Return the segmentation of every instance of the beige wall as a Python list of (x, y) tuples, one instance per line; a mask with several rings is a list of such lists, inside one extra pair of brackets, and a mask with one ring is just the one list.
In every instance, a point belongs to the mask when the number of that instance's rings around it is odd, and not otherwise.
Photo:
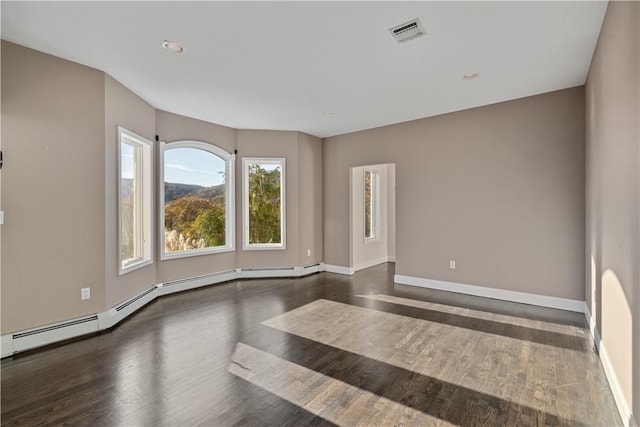
[[(236, 130), (231, 128), (163, 111), (157, 111), (156, 119), (157, 133), (160, 140), (167, 143), (184, 140), (200, 141), (215, 145), (233, 154), (236, 147)], [(157, 281), (161, 282), (224, 271), (236, 268), (236, 252), (229, 252), (196, 256), (161, 261), (159, 251), (157, 251)], [(159, 221), (160, 211), (156, 208), (156, 221)], [(236, 159), (236, 170), (240, 167)], [(157, 169), (161, 166), (157, 163)]]
[[(2, 334), (94, 313), (105, 309), (105, 247), (104, 76), (102, 72), (2, 41), (2, 147), (4, 154), (2, 204), (6, 216), (2, 234)], [(91, 300), (80, 301), (82, 287), (91, 287)]]
[(586, 83), (587, 152), (586, 175), (587, 179), (586, 270), (586, 290), (587, 302), (601, 335), (602, 341), (626, 400), (633, 411), (636, 420), (640, 421), (640, 112), (639, 102), (640, 96), (640, 4), (636, 2), (610, 2)]
[[(151, 141), (155, 141), (155, 109), (137, 96), (110, 76), (104, 74), (105, 127), (104, 131), (105, 185), (105, 261), (106, 307), (110, 308), (148, 288), (156, 283), (156, 264), (149, 265), (122, 275), (118, 276), (118, 199), (117, 153), (118, 139), (117, 127), (121, 126)], [(154, 262), (158, 259), (154, 255)], [(157, 232), (152, 236), (156, 238)]]
[[(299, 228), (299, 261), (294, 265), (309, 265), (323, 261), (323, 220), (322, 216), (323, 210), (322, 171), (323, 167), (322, 160), (322, 140), (318, 138), (302, 133), (298, 133), (298, 162), (299, 186), (298, 190)], [(311, 255), (307, 256), (307, 250), (311, 250)]]
[[(3, 225), (2, 292), (2, 333), (13, 332), (99, 312), (114, 306), (156, 283), (243, 267), (289, 267), (322, 262), (323, 246), (322, 219), (322, 144), (321, 139), (297, 132), (242, 131), (157, 110), (105, 73), (9, 43), (2, 42), (2, 140), (5, 157), (11, 159), (2, 171), (5, 187), (0, 202), (7, 212), (7, 224)], [(158, 234), (153, 264), (118, 277), (117, 252), (118, 237), (117, 206), (117, 129), (119, 125), (152, 141), (157, 133), (161, 141), (195, 140), (213, 144), (232, 153), (237, 147), (245, 157), (285, 157), (287, 161), (287, 249), (283, 251), (242, 251), (242, 195), (241, 156), (236, 161), (237, 179), (236, 183), (237, 219), (236, 251), (232, 252), (160, 261)], [(81, 287), (91, 287), (92, 299), (81, 302), (79, 296)], [(160, 209), (156, 193), (155, 222), (159, 221)], [(156, 175), (160, 166), (156, 150)]]
[(395, 232), (396, 228), (396, 220), (395, 191), (396, 187), (395, 180), (395, 164), (387, 164), (388, 173), (387, 192), (388, 196), (387, 201), (387, 254), (391, 261), (395, 261), (396, 245), (396, 236)]
[[(580, 87), (415, 121), (328, 138), (324, 140), (325, 263), (349, 266), (349, 197), (348, 190), (349, 168), (369, 164), (396, 163), (396, 270), (399, 274), (580, 300), (584, 299), (584, 141), (584, 89)], [(449, 270), (449, 259), (457, 260), (457, 270)]]
[[(7, 224), (3, 226), (2, 291), (2, 333), (12, 332), (98, 312), (116, 305), (155, 283), (242, 267), (284, 267), (311, 264), (322, 260), (322, 160), (322, 144), (320, 139), (296, 132), (243, 131), (239, 138), (235, 129), (156, 110), (112, 78), (104, 73), (3, 41), (2, 83), (3, 149), (10, 162), (2, 171), (6, 185), (1, 201), (7, 212)], [(154, 265), (117, 276), (117, 126), (121, 126), (153, 141), (157, 132), (161, 141), (195, 140), (211, 143), (232, 153), (238, 146), (246, 157), (287, 157), (287, 251), (242, 252), (241, 216), (241, 156), (236, 163), (238, 174), (236, 185), (238, 228), (235, 252), (207, 255), (162, 261), (156, 249)], [(80, 287), (91, 287), (92, 299), (80, 302)], [(72, 239), (76, 246), (61, 244)], [(304, 174), (298, 174), (299, 165), (304, 166)], [(154, 220), (159, 222), (159, 207)], [(306, 256), (306, 249), (311, 249), (311, 256)]]

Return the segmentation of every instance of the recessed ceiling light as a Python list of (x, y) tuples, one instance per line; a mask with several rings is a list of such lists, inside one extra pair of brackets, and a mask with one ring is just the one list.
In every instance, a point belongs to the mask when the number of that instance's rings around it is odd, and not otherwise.
[(477, 77), (478, 77), (478, 73), (468, 73), (463, 75), (463, 78), (468, 80), (473, 79)]
[(323, 117), (327, 118), (331, 118), (334, 117), (334, 113), (330, 112), (325, 112), (324, 114), (323, 112)]
[(184, 49), (183, 48), (179, 43), (171, 41), (165, 40), (161, 43), (162, 47), (170, 52), (175, 53), (182, 53)]

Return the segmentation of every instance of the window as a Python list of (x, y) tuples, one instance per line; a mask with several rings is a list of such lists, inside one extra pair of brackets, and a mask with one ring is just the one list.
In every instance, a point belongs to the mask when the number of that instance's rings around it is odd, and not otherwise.
[(152, 200), (153, 194), (152, 151), (153, 147), (151, 142), (120, 127), (118, 131), (119, 138), (118, 149), (118, 172), (119, 182), (118, 186), (119, 249), (119, 275), (152, 263)]
[(377, 173), (371, 170), (364, 169), (364, 234), (365, 240), (370, 239), (375, 239), (377, 235), (377, 203), (378, 205), (377, 196)]
[(163, 225), (162, 234), (162, 259), (166, 259), (230, 251), (234, 249), (234, 170), (235, 156), (213, 145), (196, 141), (179, 141), (161, 145), (161, 221)]
[(243, 158), (244, 198), (244, 249), (285, 249), (285, 159), (249, 158)]

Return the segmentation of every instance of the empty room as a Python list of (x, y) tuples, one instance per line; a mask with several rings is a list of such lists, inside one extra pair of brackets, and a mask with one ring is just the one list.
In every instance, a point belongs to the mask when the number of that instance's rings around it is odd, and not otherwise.
[(0, 425), (176, 426), (293, 425), (386, 426), (637, 426), (640, 421), (640, 1), (285, 1), (85, 1), (1, 1), (0, 54)]

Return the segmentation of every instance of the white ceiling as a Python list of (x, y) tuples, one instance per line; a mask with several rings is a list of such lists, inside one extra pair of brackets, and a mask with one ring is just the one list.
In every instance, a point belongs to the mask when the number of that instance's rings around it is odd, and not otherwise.
[[(157, 108), (240, 129), (296, 130), (323, 137), (465, 109), (584, 84), (607, 4), (601, 1), (543, 2), (214, 2), (2, 2), (1, 38), (105, 71)], [(388, 29), (419, 16), (428, 35), (399, 45), (392, 39)], [(164, 39), (181, 42), (185, 53), (173, 55), (159, 47)], [(475, 80), (464, 80), (462, 75), (472, 72), (480, 74)]]

